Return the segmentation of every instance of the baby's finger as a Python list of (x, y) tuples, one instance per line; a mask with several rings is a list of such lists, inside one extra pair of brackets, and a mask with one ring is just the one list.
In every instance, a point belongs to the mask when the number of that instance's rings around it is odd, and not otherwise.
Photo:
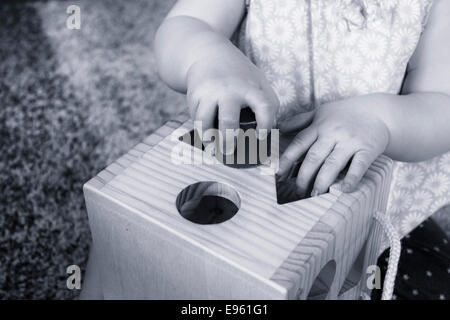
[(199, 96), (192, 91), (188, 89), (187, 93), (186, 94), (186, 99), (189, 112), (191, 119), (195, 119), (197, 111), (198, 108), (200, 103), (200, 99)]
[(218, 122), (219, 130), (222, 136), (222, 152), (225, 154), (229, 154), (233, 152), (235, 148), (235, 130), (240, 128), (239, 119), (240, 121), (241, 102), (235, 98), (225, 98), (219, 103)]
[(201, 126), (202, 134), (201, 138), (203, 142), (205, 132), (208, 130), (214, 128), (214, 124), (217, 113), (217, 101), (215, 98), (205, 97), (201, 101), (196, 111), (195, 117), (195, 121), (199, 121)]
[(246, 94), (245, 99), (246, 104), (252, 109), (255, 114), (256, 122), (257, 124), (258, 138), (263, 139), (265, 135), (273, 128), (275, 119), (275, 109), (270, 99), (265, 95), (263, 91), (259, 90), (251, 90)]
[(359, 151), (354, 155), (347, 173), (344, 179), (342, 186), (342, 191), (347, 193), (352, 192), (356, 189), (356, 187), (363, 177), (366, 172), (377, 156), (376, 154), (368, 151)]
[(306, 112), (298, 114), (280, 123), (279, 126), (280, 131), (284, 133), (301, 130), (310, 125), (314, 117), (315, 112), (313, 111), (308, 111), (310, 112)]
[(317, 133), (314, 128), (308, 127), (297, 134), (286, 149), (280, 158), (279, 169), (278, 174), (281, 179), (285, 179), (287, 174), (289, 170), (294, 164), (310, 147), (317, 139)]
[[(314, 178), (327, 157), (333, 149), (335, 145), (334, 141), (327, 139), (320, 138), (314, 143), (308, 151), (300, 167), (298, 175), (296, 180), (297, 188), (297, 193), (304, 196), (311, 186)], [(313, 192), (313, 196), (317, 195), (315, 190)]]
[(313, 189), (313, 193), (321, 194), (327, 192), (329, 188), (336, 180), (339, 174), (345, 167), (353, 155), (354, 151), (347, 148), (340, 147), (337, 145), (326, 159), (320, 169), (317, 175), (315, 180)]

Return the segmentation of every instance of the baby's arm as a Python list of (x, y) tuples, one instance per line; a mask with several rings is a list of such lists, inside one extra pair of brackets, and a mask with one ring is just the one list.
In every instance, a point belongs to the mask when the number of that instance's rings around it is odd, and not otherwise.
[(407, 161), (418, 161), (427, 159), (446, 152), (450, 150), (450, 18), (450, 0), (435, 0), (428, 23), (414, 54), (409, 62), (407, 74), (402, 91), (402, 95), (393, 97), (381, 96), (379, 103), (386, 108), (386, 121), (391, 133), (390, 142), (385, 152), (396, 160)]
[(401, 95), (377, 93), (354, 97), (321, 105), (314, 113), (301, 114), (282, 124), (280, 129), (287, 131), (301, 130), (281, 157), (279, 175), (284, 176), (296, 160), (305, 155), (297, 177), (298, 193), (303, 194), (312, 187), (314, 194), (319, 194), (327, 191), (340, 172), (349, 162), (350, 165), (342, 185), (343, 191), (353, 191), (373, 161), (383, 152), (398, 161), (421, 161), (450, 151), (450, 44), (449, 40), (450, 28), (450, 0), (436, 0), (431, 13), (427, 27), (409, 64), (407, 75)]
[(234, 49), (228, 40), (236, 29), (244, 13), (244, 0), (179, 0), (171, 10), (156, 33), (154, 46), (160, 77), (170, 86), (177, 91), (186, 92), (186, 77), (188, 70), (195, 62), (212, 55), (219, 55)]
[(187, 92), (188, 105), (193, 118), (202, 122), (204, 130), (213, 127), (215, 119), (218, 113), (219, 127), (223, 133), (225, 129), (239, 129), (239, 119), (241, 107), (250, 106), (256, 115), (258, 129), (271, 129), (278, 104), (277, 97), (260, 70), (237, 48), (233, 45), (229, 39), (242, 19), (245, 8), (244, 0), (180, 0), (173, 8), (157, 32), (155, 40), (155, 52), (160, 76), (171, 87), (181, 92)]

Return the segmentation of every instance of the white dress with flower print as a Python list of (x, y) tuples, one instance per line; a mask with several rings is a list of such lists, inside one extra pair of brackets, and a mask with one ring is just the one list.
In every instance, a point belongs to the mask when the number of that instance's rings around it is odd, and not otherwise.
[[(265, 74), (277, 94), (281, 104), (277, 119), (282, 120), (300, 112), (308, 111), (320, 104), (348, 97), (377, 92), (383, 92), (396, 94), (400, 92), (407, 64), (415, 49), (425, 25), (432, 0), (250, 0), (247, 17), (240, 34), (239, 46), (247, 55)], [(388, 206), (388, 212), (394, 225), (402, 236), (408, 233), (439, 208), (450, 202), (450, 153), (419, 164), (396, 162)]]

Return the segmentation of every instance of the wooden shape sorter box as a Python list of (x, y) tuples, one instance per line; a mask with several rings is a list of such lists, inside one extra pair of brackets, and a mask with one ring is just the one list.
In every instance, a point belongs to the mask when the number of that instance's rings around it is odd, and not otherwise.
[[(88, 273), (95, 275), (86, 277), (84, 287), (98, 286), (105, 299), (356, 299), (362, 292), (371, 293), (366, 284), (366, 266), (376, 263), (382, 234), (373, 217), (375, 211), (385, 211), (390, 182), (392, 161), (381, 156), (370, 168), (356, 192), (346, 195), (333, 186), (327, 194), (278, 205), (274, 175), (262, 175), (257, 167), (238, 169), (223, 165), (201, 165), (175, 164), (171, 162), (171, 150), (178, 141), (170, 135), (177, 128), (192, 130), (194, 124), (186, 119), (169, 122), (85, 184), (84, 190), (93, 242)], [(202, 211), (209, 210), (212, 203), (220, 209), (225, 216), (216, 221), (202, 215)]]

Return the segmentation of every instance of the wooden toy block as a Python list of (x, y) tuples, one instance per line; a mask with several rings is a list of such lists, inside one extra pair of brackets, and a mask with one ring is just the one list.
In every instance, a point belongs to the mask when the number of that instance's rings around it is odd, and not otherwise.
[[(257, 167), (238, 169), (223, 165), (209, 165), (175, 164), (171, 162), (171, 151), (178, 142), (171, 135), (177, 128), (192, 130), (194, 124), (185, 118), (169, 122), (85, 184), (84, 190), (95, 252), (95, 271), (99, 276), (103, 296), (108, 299), (128, 298), (149, 299), (356, 299), (363, 291), (370, 293), (365, 284), (367, 265), (376, 264), (382, 234), (375, 224), (373, 217), (375, 211), (385, 211), (390, 183), (392, 161), (382, 155), (370, 168), (356, 192), (349, 194), (341, 193), (337, 185), (332, 186), (327, 194), (278, 205), (275, 179), (275, 175), (262, 175)], [(220, 213), (212, 221), (202, 211), (219, 208)], [(184, 217), (195, 220), (200, 223), (194, 223)], [(193, 147), (193, 152), (203, 152)]]

